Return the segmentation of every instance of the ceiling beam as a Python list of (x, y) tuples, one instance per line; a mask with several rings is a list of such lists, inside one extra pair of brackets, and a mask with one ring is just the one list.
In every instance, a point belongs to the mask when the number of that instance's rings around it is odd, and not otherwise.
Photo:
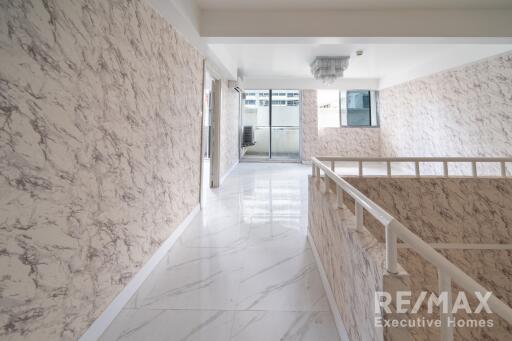
[(364, 89), (375, 90), (379, 89), (379, 79), (347, 78), (342, 78), (327, 84), (322, 82), (322, 81), (311, 78), (291, 78), (247, 78), (243, 80), (243, 86), (247, 89), (265, 89), (269, 88), (274, 89), (338, 89), (342, 90), (359, 89)]
[(278, 11), (258, 10), (247, 11), (239, 10), (235, 11), (203, 10), (200, 14), (200, 37), (354, 37), (508, 37), (512, 37), (512, 10), (508, 9), (494, 10), (372, 10), (318, 11)]

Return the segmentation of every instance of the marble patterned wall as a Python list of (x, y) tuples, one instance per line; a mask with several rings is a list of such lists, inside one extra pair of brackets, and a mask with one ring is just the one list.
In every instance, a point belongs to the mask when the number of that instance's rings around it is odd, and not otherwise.
[[(450, 178), (436, 177), (412, 178), (406, 177), (345, 177), (346, 180), (400, 221), (427, 242), (432, 243), (457, 243), (512, 244), (512, 180), (507, 178), (468, 178), (456, 177)], [(383, 240), (382, 229), (378, 226), (374, 229), (380, 240)]]
[(318, 128), (317, 103), (316, 90), (302, 90), (302, 131), (301, 135), (302, 143), (302, 155), (301, 157), (303, 161), (310, 161), (312, 156), (324, 155), (347, 156), (360, 157), (358, 156), (376, 157), (380, 156), (380, 128), (346, 128), (342, 127), (336, 128)]
[(379, 108), (381, 129), (382, 155), (389, 156), (512, 156), (512, 53), (507, 53), (454, 69), (438, 73), (381, 90), (379, 98)]
[[(366, 228), (357, 229), (354, 216), (348, 208), (340, 209), (336, 207), (336, 196), (333, 186), (325, 186), (321, 179), (309, 177), (308, 222), (308, 230), (314, 242), (333, 294), (335, 302), (350, 340), (394, 340), (405, 341), (409, 340), (408, 331), (398, 328), (377, 328), (373, 322), (376, 317), (374, 299), (375, 291), (384, 291), (391, 292), (408, 288), (408, 276), (401, 268), (398, 275), (389, 275), (384, 271), (385, 251), (385, 245), (376, 239)], [(385, 314), (383, 318), (391, 318)], [(379, 312), (377, 316), (383, 313)]]
[(221, 130), (220, 139), (220, 176), (221, 178), (239, 161), (239, 121), (240, 117), (239, 108), (239, 94), (235, 89), (228, 87), (228, 80), (222, 80), (222, 106), (220, 130)]
[[(463, 244), (512, 244), (512, 180), (500, 178), (427, 178), (345, 177), (346, 180), (424, 240), (432, 245), (448, 259), (508, 304), (512, 306), (512, 250), (463, 248)], [(402, 248), (399, 252), (399, 262), (410, 275), (410, 286), (416, 296), (422, 290), (437, 292), (438, 285), (436, 269), (412, 249)], [(478, 340), (488, 338), (494, 340), (508, 340), (512, 332), (512, 327), (495, 315), (491, 315), (496, 325), (491, 328), (456, 328), (457, 340)], [(364, 219), (366, 228), (380, 241), (384, 241), (384, 227), (369, 215), (365, 214)], [(439, 339), (439, 330), (435, 328), (411, 329), (415, 340), (430, 340)], [(457, 318), (475, 318), (475, 316), (463, 316), (459, 314)], [(490, 316), (483, 315), (478, 317), (486, 319)], [(353, 211), (353, 205), (348, 207)]]
[(101, 313), (161, 244), (198, 203), (199, 193), (202, 72), (202, 57), (143, 1), (68, 0), (64, 1), (4, 0), (0, 4), (0, 340), (76, 340)]

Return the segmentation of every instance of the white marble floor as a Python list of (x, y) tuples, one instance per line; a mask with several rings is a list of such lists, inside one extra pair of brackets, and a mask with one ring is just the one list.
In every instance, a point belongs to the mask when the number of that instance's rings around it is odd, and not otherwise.
[(182, 235), (177, 243), (102, 336), (102, 341), (119, 340), (216, 341), (241, 340), (269, 341), (278, 340), (329, 341), (338, 339), (336, 329), (316, 265), (307, 238), (307, 175), (312, 167), (295, 164), (242, 163), (236, 167), (220, 189), (207, 193), (206, 206)]

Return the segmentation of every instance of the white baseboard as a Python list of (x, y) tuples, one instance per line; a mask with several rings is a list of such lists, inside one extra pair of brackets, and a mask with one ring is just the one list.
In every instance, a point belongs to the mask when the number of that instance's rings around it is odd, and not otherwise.
[(311, 246), (312, 250), (321, 278), (324, 289), (326, 293), (329, 305), (334, 318), (335, 324), (341, 341), (350, 341), (345, 327), (335, 301), (333, 293), (324, 269), (320, 258), (315, 245), (313, 239), (308, 232), (308, 239)]
[(169, 237), (162, 244), (141, 269), (136, 274), (127, 285), (115, 298), (105, 310), (92, 324), (80, 338), (79, 341), (96, 341), (100, 337), (138, 289), (158, 264), (165, 256), (200, 210), (200, 206), (198, 204)]
[(221, 186), (224, 181), (230, 174), (239, 163), (238, 159), (226, 172), (222, 177), (220, 180), (220, 184)]

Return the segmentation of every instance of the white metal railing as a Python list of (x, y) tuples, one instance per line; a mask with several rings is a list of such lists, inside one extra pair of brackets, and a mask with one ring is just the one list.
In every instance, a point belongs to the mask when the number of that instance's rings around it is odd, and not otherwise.
[(325, 156), (320, 156), (315, 159), (322, 161), (329, 161), (331, 166), (331, 170), (335, 171), (336, 162), (358, 162), (358, 175), (363, 177), (364, 163), (371, 162), (377, 162), (386, 163), (386, 175), (391, 178), (392, 174), (392, 163), (414, 163), (415, 176), (419, 177), (421, 176), (420, 167), (420, 163), (441, 163), (443, 166), (443, 176), (448, 177), (449, 175), (449, 163), (470, 163), (473, 177), (478, 177), (477, 164), (482, 163), (499, 163), (500, 167), (500, 177), (507, 177), (507, 163), (512, 163), (512, 157), (347, 157)]
[[(397, 240), (399, 239), (411, 247), (426, 260), (435, 266), (438, 273), (439, 291), (448, 293), (449, 300), (448, 311), (451, 311), (453, 303), (451, 297), (452, 282), (456, 284), (473, 295), (477, 292), (483, 296), (489, 291), (438, 252), (431, 246), (411, 231), (383, 209), (334, 172), (334, 166), (329, 167), (321, 161), (336, 161), (347, 158), (320, 157), (312, 159), (312, 175), (319, 178), (322, 170), (325, 176), (331, 179), (336, 186), (337, 207), (344, 207), (343, 199), (345, 192), (355, 201), (356, 228), (363, 227), (363, 211), (367, 211), (385, 227), (385, 238), (386, 256), (385, 267), (388, 272), (394, 274), (398, 273), (397, 252)], [(512, 325), (512, 308), (498, 298), (492, 293), (488, 301), (488, 305), (492, 311)], [(442, 323), (441, 336), (442, 341), (453, 341), (453, 327), (448, 324), (448, 320), (452, 316), (449, 314), (441, 314)], [(463, 158), (469, 162), (482, 162), (483, 158)], [(501, 162), (508, 162), (512, 159), (492, 158)], [(446, 159), (436, 158), (419, 158), (423, 159), (440, 159), (436, 162), (444, 162)], [(393, 158), (398, 159), (417, 160), (418, 158)], [(377, 160), (374, 158), (366, 158), (362, 161)], [(361, 161), (351, 157), (349, 161)]]

